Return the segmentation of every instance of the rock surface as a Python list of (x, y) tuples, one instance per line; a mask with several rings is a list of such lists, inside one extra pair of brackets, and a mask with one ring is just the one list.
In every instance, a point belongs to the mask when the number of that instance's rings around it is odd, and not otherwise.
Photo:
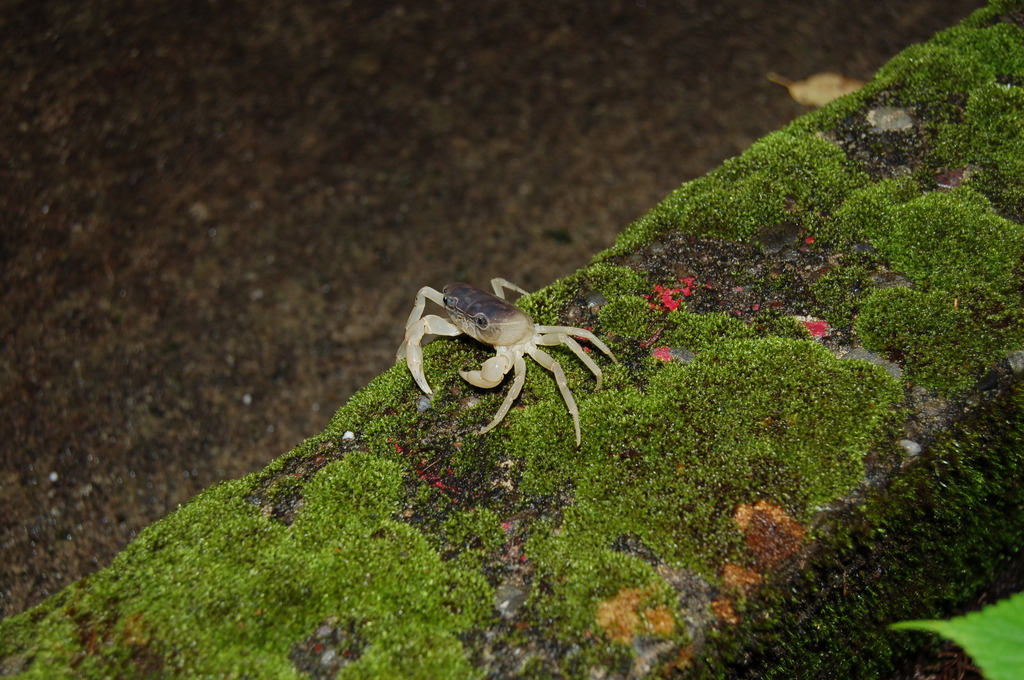
[(325, 4), (314, 0), (155, 3), (12, 0), (0, 33), (3, 240), (0, 244), (0, 472), (0, 618), (19, 612), (109, 563), (137, 532), (212, 484), (257, 470), (324, 425), (336, 407), (392, 363), (412, 295), (421, 285), (504, 275), (533, 290), (582, 266), (629, 222), (683, 181), (704, 173), (803, 111), (766, 73), (774, 69), (796, 77), (829, 67), (865, 79), (900, 49), (960, 20), (984, 0), (920, 0), (856, 7), (843, 0), (783, 0), (776, 2), (554, 4), (545, 0), (477, 0), (471, 13), (450, 2)]
[[(966, 601), (1019, 551), (1024, 532), (1020, 475), (1024, 437), (1019, 365), (1024, 339), (1020, 283), (1024, 258), (1020, 164), (1024, 30), (1020, 3), (997, 3), (893, 60), (863, 89), (770, 135), (710, 174), (681, 187), (629, 228), (587, 267), (518, 302), (541, 323), (591, 327), (616, 352), (618, 364), (602, 361), (603, 391), (570, 353), (553, 348), (579, 401), (585, 440), (577, 449), (563, 401), (549, 374), (532, 365), (519, 405), (494, 432), (478, 435), (503, 396), (463, 384), (457, 372), (488, 357), (483, 346), (445, 337), (425, 347), (427, 375), (438, 390), (426, 411), (404, 365), (387, 370), (347, 403), (324, 431), (258, 473), (214, 487), (145, 531), (107, 568), (1, 625), (3, 672), (28, 676), (197, 675), (352, 677), (873, 677), (892, 668), (911, 642), (884, 628), (891, 620), (937, 615)], [(878, 125), (881, 107), (902, 110), (913, 125)]]

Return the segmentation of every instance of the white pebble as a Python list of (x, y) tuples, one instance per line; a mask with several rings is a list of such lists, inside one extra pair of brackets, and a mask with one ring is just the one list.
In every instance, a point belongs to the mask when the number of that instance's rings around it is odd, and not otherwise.
[(912, 440), (906, 439), (901, 439), (899, 444), (909, 456), (916, 456), (920, 454), (921, 450), (920, 444)]

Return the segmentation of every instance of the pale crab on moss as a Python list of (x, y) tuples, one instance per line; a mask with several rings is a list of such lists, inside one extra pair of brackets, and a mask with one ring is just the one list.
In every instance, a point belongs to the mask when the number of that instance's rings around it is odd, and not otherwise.
[[(440, 292), (430, 287), (422, 287), (416, 295), (414, 307), (407, 321), (405, 339), (399, 348), (396, 360), (404, 359), (417, 385), (427, 394), (433, 394), (423, 371), (422, 337), (427, 334), (450, 336), (465, 334), (495, 349), (496, 355), (484, 361), (479, 370), (459, 372), (466, 381), (480, 388), (493, 388), (500, 384), (509, 371), (514, 370), (513, 383), (504, 401), (494, 417), (479, 433), (486, 433), (500, 423), (523, 388), (526, 376), (525, 355), (529, 355), (543, 367), (553, 373), (562, 396), (573, 419), (577, 447), (582, 443), (578, 408), (560, 363), (539, 347), (565, 345), (583, 362), (596, 378), (596, 390), (601, 388), (602, 370), (586, 353), (574, 336), (585, 339), (616, 362), (611, 350), (589, 330), (568, 326), (550, 326), (535, 324), (532, 318), (505, 298), (505, 289), (527, 295), (525, 290), (500, 277), (491, 280), (494, 295), (464, 283), (448, 284)], [(446, 309), (449, 320), (432, 314), (423, 315), (427, 299)]]

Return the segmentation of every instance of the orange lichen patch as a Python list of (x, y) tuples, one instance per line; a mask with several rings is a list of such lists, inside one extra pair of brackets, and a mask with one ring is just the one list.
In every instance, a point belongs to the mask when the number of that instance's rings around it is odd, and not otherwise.
[(636, 589), (622, 588), (614, 598), (602, 602), (598, 604), (595, 618), (596, 624), (605, 629), (610, 639), (617, 642), (631, 642), (634, 631), (639, 624), (640, 620), (637, 607), (644, 596), (644, 592)]
[(695, 655), (694, 650), (692, 645), (689, 645), (679, 650), (679, 652), (675, 660), (674, 665), (678, 670), (686, 670), (693, 666), (693, 659)]
[(805, 529), (780, 507), (762, 500), (753, 505), (743, 504), (738, 507), (733, 518), (739, 529), (744, 532), (747, 545), (753, 553), (758, 565), (769, 568), (790, 557), (797, 552), (806, 535)]
[(742, 592), (745, 595), (749, 595), (755, 588), (763, 583), (763, 578), (759, 572), (731, 563), (726, 563), (720, 571), (721, 584), (726, 588)]
[(658, 605), (654, 607), (645, 609), (642, 613), (643, 626), (646, 631), (656, 635), (667, 636), (673, 632), (675, 627), (674, 617), (668, 608), (664, 605)]
[(595, 622), (606, 631), (609, 638), (616, 642), (629, 643), (637, 633), (644, 632), (659, 635), (669, 635), (674, 631), (675, 623), (671, 612), (664, 604), (641, 609), (641, 604), (653, 594), (653, 589), (622, 588), (612, 599), (598, 603)]
[(733, 625), (738, 624), (739, 620), (733, 606), (732, 600), (724, 596), (716, 599), (711, 602), (712, 611), (716, 618), (722, 621)]

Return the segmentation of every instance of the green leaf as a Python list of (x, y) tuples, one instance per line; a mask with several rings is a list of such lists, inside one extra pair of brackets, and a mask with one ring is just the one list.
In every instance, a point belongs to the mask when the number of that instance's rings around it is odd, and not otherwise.
[(899, 630), (924, 630), (937, 633), (954, 641), (966, 651), (980, 668), (987, 680), (1018, 680), (1024, 677), (1024, 592), (1018, 594), (972, 613), (948, 620), (920, 620), (899, 622), (890, 627)]

